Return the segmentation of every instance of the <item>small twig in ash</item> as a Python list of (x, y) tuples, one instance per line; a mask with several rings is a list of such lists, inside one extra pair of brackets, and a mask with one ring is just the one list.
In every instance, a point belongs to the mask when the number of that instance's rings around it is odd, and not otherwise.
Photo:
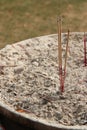
[(16, 67), (18, 65), (0, 65), (0, 68), (9, 67)]
[(4, 71), (4, 67), (16, 67), (18, 65), (8, 65), (10, 66), (4, 65), (0, 65), (0, 74), (4, 74), (3, 69)]
[(43, 95), (39, 94), (40, 98), (44, 99), (49, 102), (52, 103), (52, 100), (48, 97), (45, 95)]
[(30, 111), (29, 109), (20, 108), (15, 110), (18, 112), (23, 113), (28, 113), (29, 115), (29, 113), (34, 115), (38, 117), (40, 116), (38, 115), (36, 115), (35, 112)]

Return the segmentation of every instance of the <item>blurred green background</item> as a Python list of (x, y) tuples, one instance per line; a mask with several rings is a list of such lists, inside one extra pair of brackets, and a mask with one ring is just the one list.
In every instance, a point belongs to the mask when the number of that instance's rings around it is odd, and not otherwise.
[(15, 43), (16, 42), (30, 38), (39, 36), (44, 35), (50, 34), (57, 33), (57, 18), (60, 14), (61, 15), (64, 17), (63, 22), (63, 32), (66, 32), (68, 27), (72, 31), (76, 31), (74, 32), (81, 31), (86, 31), (87, 27), (87, 0), (0, 0), (0, 48), (4, 47), (7, 44)]

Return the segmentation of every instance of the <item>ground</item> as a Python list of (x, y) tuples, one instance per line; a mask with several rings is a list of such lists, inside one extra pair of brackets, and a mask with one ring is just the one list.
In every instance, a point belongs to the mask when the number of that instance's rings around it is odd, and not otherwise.
[(79, 31), (86, 31), (87, 27), (86, 24), (87, 26), (87, 0), (46, 0), (47, 1), (41, 0), (31, 0), (33, 1), (25, 0), (0, 0), (0, 48), (4, 47), (7, 44), (13, 43), (19, 41), (33, 37), (39, 36), (41, 35), (45, 35), (53, 33), (57, 33), (57, 18), (59, 15), (63, 15), (64, 19), (63, 20), (63, 32), (66, 32), (68, 27), (72, 31), (78, 32)]

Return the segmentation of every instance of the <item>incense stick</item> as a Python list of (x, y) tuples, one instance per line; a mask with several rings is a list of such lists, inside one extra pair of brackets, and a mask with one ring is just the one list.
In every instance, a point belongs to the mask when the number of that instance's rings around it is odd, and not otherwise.
[(87, 60), (86, 53), (87, 55), (86, 48), (86, 36), (84, 31), (84, 65), (87, 66)]
[(64, 84), (63, 77), (62, 73), (63, 75), (62, 70), (62, 50), (61, 37), (61, 17), (59, 17), (58, 22), (58, 53), (59, 65), (59, 69), (60, 83), (60, 91), (63, 92), (64, 90)]
[(66, 72), (66, 66), (68, 54), (68, 50), (69, 38), (69, 29), (68, 31), (67, 37), (66, 50), (65, 55), (65, 59), (64, 72), (64, 78), (65, 80)]

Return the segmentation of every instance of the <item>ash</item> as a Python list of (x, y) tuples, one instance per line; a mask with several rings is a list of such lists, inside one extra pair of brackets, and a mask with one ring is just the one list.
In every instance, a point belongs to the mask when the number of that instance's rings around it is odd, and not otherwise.
[[(24, 111), (22, 111), (26, 116), (26, 113), (29, 117), (31, 116), (35, 118), (43, 119), (49, 122), (58, 123), (69, 126), (70, 125), (87, 125), (87, 67), (84, 67), (84, 59), (83, 34), (81, 33), (72, 33), (70, 34), (69, 43), (69, 47), (67, 63), (66, 79), (65, 80), (64, 93), (60, 94), (60, 88), (58, 60), (58, 45), (57, 40), (58, 42), (57, 35), (53, 35), (45, 36), (34, 38), (24, 41), (12, 45), (8, 45), (0, 51), (0, 100), (2, 101), (17, 112), (21, 112), (22, 109)], [(63, 62), (64, 64), (65, 52), (67, 38), (67, 34), (62, 34), (63, 54)]]

